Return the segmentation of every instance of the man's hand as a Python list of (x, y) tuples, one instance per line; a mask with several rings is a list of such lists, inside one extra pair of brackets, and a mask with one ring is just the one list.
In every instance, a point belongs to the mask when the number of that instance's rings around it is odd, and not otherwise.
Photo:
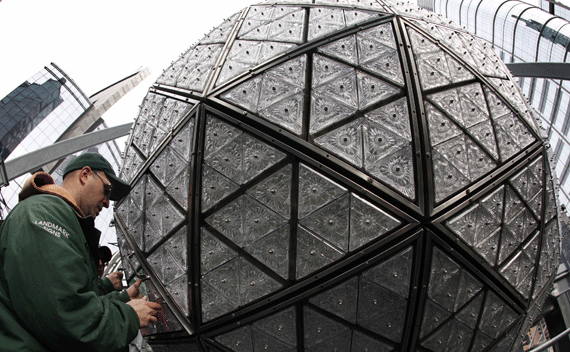
[(140, 328), (147, 327), (149, 323), (156, 323), (158, 319), (154, 316), (157, 314), (157, 310), (161, 310), (162, 308), (159, 303), (153, 302), (149, 302), (147, 296), (142, 297), (144, 298), (138, 299), (134, 299), (126, 303), (134, 309), (137, 314), (139, 318)]
[(107, 276), (107, 277), (110, 281), (112, 283), (113, 287), (116, 291), (121, 291), (123, 288), (122, 280), (123, 276), (123, 273), (121, 272), (113, 272), (108, 275)]
[(139, 278), (136, 282), (127, 289), (127, 292), (131, 300), (136, 299), (140, 299), (142, 298), (142, 294), (139, 289), (140, 284), (141, 286), (142, 281), (143, 280)]

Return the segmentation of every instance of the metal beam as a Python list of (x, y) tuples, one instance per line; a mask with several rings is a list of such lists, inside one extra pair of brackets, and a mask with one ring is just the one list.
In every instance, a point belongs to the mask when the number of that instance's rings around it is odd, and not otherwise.
[(515, 77), (527, 77), (546, 78), (555, 79), (570, 80), (570, 63), (535, 62), (537, 63), (510, 63), (506, 64), (507, 67)]
[(129, 134), (132, 123), (121, 125), (94, 132), (89, 133), (63, 141), (59, 142), (5, 162), (5, 167), (8, 181), (37, 169), (44, 165), (85, 149)]

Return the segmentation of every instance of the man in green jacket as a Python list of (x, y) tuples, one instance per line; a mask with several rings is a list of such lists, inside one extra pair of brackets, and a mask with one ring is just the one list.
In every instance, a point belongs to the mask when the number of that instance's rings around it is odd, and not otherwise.
[(51, 176), (45, 173), (37, 173), (27, 181), (19, 196), (20, 202), (9, 214), (0, 228), (0, 351), (125, 351), (130, 341), (136, 337), (139, 329), (157, 320), (155, 316), (160, 305), (140, 295), (138, 284), (121, 293), (115, 292), (103, 295), (98, 288), (97, 252), (100, 233), (94, 226), (94, 219), (104, 207), (109, 207), (109, 200), (121, 200), (130, 190), (130, 186), (116, 176), (110, 164), (100, 154), (84, 153), (69, 163), (64, 172), (64, 179), (61, 187), (55, 185)]

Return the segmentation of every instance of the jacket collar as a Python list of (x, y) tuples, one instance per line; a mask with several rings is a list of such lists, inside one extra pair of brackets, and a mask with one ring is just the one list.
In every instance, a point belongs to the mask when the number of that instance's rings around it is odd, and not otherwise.
[(19, 194), (19, 201), (22, 201), (34, 195), (41, 194), (48, 194), (58, 196), (69, 204), (73, 209), (76, 214), (88, 245), (93, 253), (97, 253), (98, 245), (101, 233), (100, 231), (95, 228), (94, 217), (85, 215), (77, 205), (72, 195), (63, 187), (55, 185), (53, 178), (48, 174), (44, 172), (37, 172), (32, 177), (27, 180)]
[(61, 198), (69, 204), (77, 214), (80, 217), (85, 218), (85, 215), (77, 205), (72, 195), (63, 187), (55, 185), (53, 178), (48, 174), (44, 172), (37, 172), (32, 177), (27, 180), (19, 194), (19, 201), (22, 201), (31, 196), (38, 194), (49, 194), (57, 196)]

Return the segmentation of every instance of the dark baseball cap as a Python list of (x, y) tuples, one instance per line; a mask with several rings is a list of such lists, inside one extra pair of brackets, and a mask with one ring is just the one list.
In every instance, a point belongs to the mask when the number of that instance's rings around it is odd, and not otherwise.
[(82, 169), (83, 167), (88, 166), (93, 170), (102, 170), (112, 182), (112, 191), (109, 199), (115, 201), (121, 200), (124, 197), (130, 192), (131, 186), (127, 183), (116, 176), (114, 171), (109, 162), (104, 157), (97, 153), (83, 153), (71, 161), (65, 168), (63, 176), (64, 177), (69, 173), (73, 171)]

